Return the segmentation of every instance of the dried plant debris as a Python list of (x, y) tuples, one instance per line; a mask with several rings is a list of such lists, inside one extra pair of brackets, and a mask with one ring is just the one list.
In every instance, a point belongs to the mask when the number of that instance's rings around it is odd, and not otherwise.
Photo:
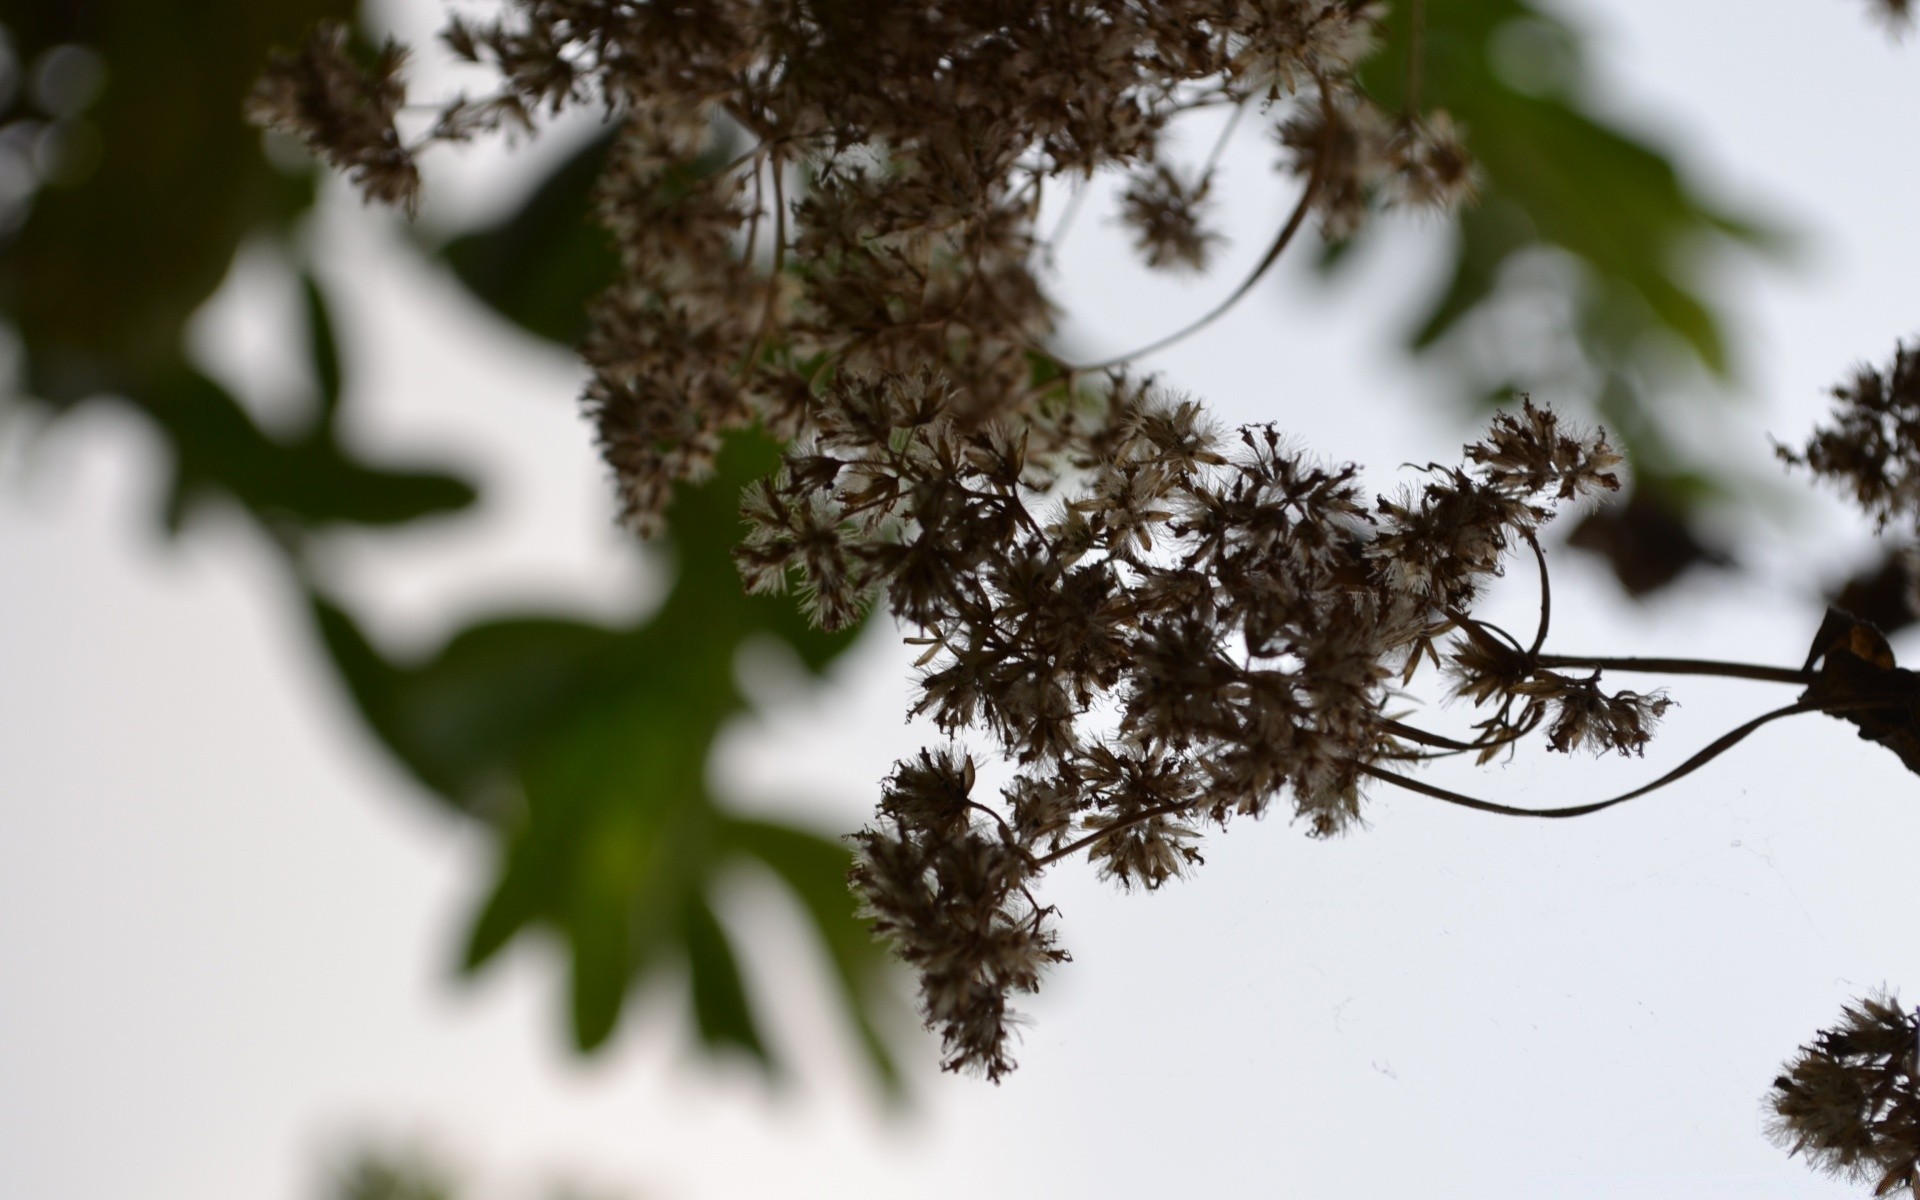
[[(1383, 10), (1362, 0), (852, 4), (516, 0), (497, 21), (448, 26), (453, 52), (496, 71), (493, 94), (450, 99), (414, 145), (399, 139), (401, 49), (388, 46), (369, 70), (353, 66), (337, 28), (271, 66), (253, 112), (306, 138), (381, 201), (413, 203), (418, 149), (579, 105), (599, 107), (617, 130), (596, 199), (622, 270), (591, 310), (586, 401), (633, 529), (658, 530), (675, 483), (707, 475), (725, 433), (758, 424), (788, 442), (779, 471), (745, 490), (738, 570), (753, 592), (795, 591), (817, 625), (843, 629), (883, 604), (924, 649), (917, 707), (954, 742), (898, 764), (858, 848), (851, 880), (876, 928), (920, 974), (923, 1016), (944, 1038), (946, 1067), (999, 1078), (1012, 1068), (1013, 1002), (1068, 956), (1035, 889), (1049, 865), (1082, 854), (1108, 878), (1153, 890), (1199, 866), (1202, 831), (1281, 806), (1319, 837), (1359, 826), (1376, 784), (1508, 816), (1567, 817), (1599, 811), (1677, 780), (1775, 718), (1828, 710), (1916, 765), (1912, 683), (1862, 621), (1831, 615), (1805, 669), (1547, 654), (1551, 593), (1539, 533), (1558, 509), (1619, 489), (1620, 456), (1606, 438), (1522, 397), (1452, 464), (1429, 464), (1385, 496), (1364, 491), (1357, 466), (1322, 464), (1270, 425), (1223, 431), (1198, 403), (1114, 364), (1074, 366), (1045, 349), (1056, 315), (1037, 274), (1046, 248), (1035, 224), (1047, 190), (1123, 173), (1122, 211), (1149, 266), (1200, 268), (1216, 239), (1204, 220), (1213, 166), (1194, 172), (1168, 155), (1172, 125), (1205, 108), (1261, 114), (1300, 190), (1259, 266), (1226, 303), (1243, 296), (1310, 217), (1337, 239), (1389, 205), (1455, 205), (1475, 179), (1459, 133), (1441, 112), (1386, 112), (1354, 80)], [(1551, 750), (1638, 755), (1671, 702), (1663, 692), (1603, 688), (1603, 671), (1653, 669), (1801, 683), (1802, 699), (1736, 728), (1651, 784), (1602, 802), (1543, 810), (1495, 804), (1426, 785), (1405, 772), (1438, 755), (1495, 756), (1536, 731)], [(1920, 358), (1907, 349), (1842, 389), (1839, 426), (1790, 459), (1843, 482), (1884, 522), (1920, 509)], [(1540, 621), (1530, 645), (1473, 612), (1486, 587), (1523, 546), (1540, 566)], [(1393, 717), (1422, 666), (1444, 667), (1481, 716), (1470, 737), (1449, 738)], [(966, 737), (1015, 773), (988, 796)], [(713, 155), (716, 128), (738, 139), (744, 153)]]
[(1792, 1154), (1804, 1154), (1813, 1165), (1832, 1174), (1872, 1186), (1875, 1197), (1920, 1192), (1920, 1016), (1902, 1009), (1894, 996), (1885, 994), (1858, 1001), (1844, 1010), (1838, 1026), (1821, 1031), (1786, 1064), (1785, 1072), (1775, 1079), (1769, 1099), (1772, 1136)]
[(1833, 426), (1817, 431), (1802, 451), (1778, 447), (1779, 458), (1838, 484), (1884, 529), (1890, 522), (1920, 522), (1920, 346), (1901, 343), (1885, 369), (1861, 366), (1849, 382), (1832, 389), (1837, 405)]
[(421, 180), (411, 152), (403, 143), (395, 121), (407, 95), (401, 75), (408, 54), (391, 39), (383, 44), (370, 64), (361, 64), (350, 51), (350, 32), (344, 24), (329, 22), (316, 29), (298, 53), (275, 53), (247, 101), (247, 114), (256, 123), (271, 125), (295, 135), (360, 186), (369, 199), (411, 210), (418, 204)]
[[(631, 3), (626, 0), (517, 0), (495, 21), (452, 20), (444, 39), (458, 56), (498, 72), (494, 93), (408, 107), (439, 114), (411, 144), (396, 134), (402, 52), (389, 46), (370, 71), (354, 65), (338, 27), (323, 28), (300, 54), (277, 57), (256, 92), (253, 117), (302, 136), (381, 201), (412, 204), (419, 184), (411, 160), (422, 148), (576, 106), (599, 107), (620, 130), (601, 191), (600, 217), (620, 249), (624, 275), (595, 308), (585, 353), (594, 375), (586, 396), (633, 527), (655, 531), (674, 481), (705, 477), (722, 433), (759, 423), (786, 437), (804, 431), (822, 385), (840, 373), (876, 379), (934, 369), (951, 393), (950, 416), (969, 431), (999, 419), (1022, 423), (1036, 455), (1069, 449), (1039, 438), (1066, 430), (1033, 418), (1074, 389), (1074, 372), (1050, 368), (1051, 386), (1034, 382), (1054, 316), (1038, 277), (1036, 218), (1045, 194), (1111, 168), (1131, 178), (1122, 209), (1149, 266), (1199, 268), (1220, 240), (1203, 219), (1215, 165), (1193, 171), (1171, 157), (1169, 130), (1189, 114), (1234, 109), (1284, 126), (1325, 124), (1282, 164), (1310, 179), (1299, 204), (1344, 230), (1385, 204), (1447, 207), (1469, 194), (1473, 174), (1458, 132), (1442, 112), (1384, 113), (1354, 83), (1354, 64), (1372, 49), (1382, 6), (1355, 0), (1289, 0), (1253, 5), (1197, 0), (1148, 5), (1110, 0), (1006, 4)], [(750, 147), (720, 169), (695, 167), (717, 125)]]

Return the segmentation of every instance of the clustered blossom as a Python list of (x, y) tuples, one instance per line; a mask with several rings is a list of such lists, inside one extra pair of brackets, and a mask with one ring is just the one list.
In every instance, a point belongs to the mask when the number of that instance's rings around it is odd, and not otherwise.
[(1220, 235), (1206, 228), (1202, 210), (1208, 197), (1206, 183), (1188, 184), (1165, 164), (1156, 164), (1151, 171), (1132, 178), (1122, 196), (1122, 220), (1135, 232), (1135, 247), (1148, 267), (1156, 268), (1176, 267), (1198, 271), (1204, 270), (1214, 247), (1222, 240)]
[[(1167, 130), (1195, 109), (1260, 110), (1285, 129), (1324, 127), (1327, 135), (1285, 140), (1288, 169), (1318, 179), (1301, 201), (1349, 231), (1369, 206), (1399, 201), (1446, 206), (1470, 191), (1470, 165), (1444, 113), (1384, 113), (1356, 85), (1352, 68), (1371, 49), (1383, 6), (1358, 0), (1045, 0), (1035, 2), (824, 4), (814, 0), (510, 0), (494, 21), (452, 20), (443, 36), (455, 55), (497, 73), (493, 94), (452, 100), (415, 144), (404, 145), (393, 124), (404, 98), (394, 46), (367, 72), (350, 62), (338, 26), (320, 32), (301, 55), (276, 57), (254, 96), (253, 116), (302, 136), (384, 201), (413, 202), (418, 149), (579, 105), (598, 105), (619, 129), (598, 210), (622, 257), (622, 278), (597, 304), (585, 356), (594, 373), (586, 399), (633, 528), (653, 532), (676, 481), (703, 477), (725, 432), (759, 423), (787, 437), (807, 430), (816, 396), (829, 375), (940, 373), (962, 425), (1029, 420), (1045, 396), (1072, 388), (1071, 377), (1036, 388), (1033, 369), (1053, 326), (1038, 276), (1034, 223), (1049, 185), (1079, 187), (1103, 170), (1130, 177), (1121, 208), (1149, 265), (1200, 268), (1217, 239), (1201, 219), (1215, 167), (1193, 174), (1171, 160)], [(748, 147), (725, 166), (700, 165), (718, 130)]]
[[(1049, 185), (1081, 186), (1101, 171), (1126, 177), (1120, 210), (1149, 266), (1201, 267), (1215, 239), (1202, 218), (1215, 166), (1189, 171), (1168, 154), (1171, 126), (1199, 108), (1263, 113), (1302, 192), (1267, 261), (1311, 213), (1337, 238), (1386, 205), (1450, 205), (1471, 194), (1472, 166), (1445, 113), (1385, 112), (1354, 81), (1383, 9), (1362, 0), (1066, 0), (824, 5), (816, 0), (509, 0), (497, 21), (453, 21), (444, 36), (455, 55), (496, 72), (495, 93), (448, 102), (419, 142), (456, 141), (578, 105), (599, 105), (617, 130), (596, 201), (622, 270), (591, 311), (586, 402), (634, 529), (656, 529), (675, 482), (703, 476), (728, 431), (760, 425), (789, 441), (781, 471), (747, 490), (739, 568), (753, 591), (795, 589), (816, 622), (841, 628), (882, 602), (926, 647), (918, 708), (952, 739), (985, 739), (1016, 774), (994, 797), (976, 798), (974, 759), (957, 747), (925, 752), (888, 778), (876, 823), (859, 835), (854, 885), (877, 929), (920, 974), (924, 1014), (945, 1040), (947, 1066), (998, 1077), (1011, 1068), (1011, 1002), (1065, 957), (1033, 888), (1049, 864), (1080, 854), (1121, 885), (1155, 888), (1199, 865), (1201, 831), (1283, 804), (1318, 837), (1355, 826), (1368, 785), (1438, 751), (1491, 753), (1544, 722), (1553, 748), (1637, 751), (1666, 702), (1547, 669), (1536, 654), (1470, 613), (1484, 586), (1562, 503), (1618, 487), (1613, 449), (1531, 403), (1498, 418), (1457, 467), (1432, 467), (1392, 497), (1368, 497), (1354, 467), (1318, 465), (1269, 426), (1221, 432), (1195, 403), (1125, 373), (1067, 366), (1045, 348), (1054, 317), (1037, 272), (1046, 255), (1034, 225)], [(412, 203), (414, 150), (397, 136), (399, 48), (356, 75), (338, 30), (324, 30), (302, 56), (277, 58), (255, 94), (255, 115), (307, 138), (381, 199)], [(1462, 693), (1495, 709), (1468, 743), (1438, 738), (1387, 718), (1386, 705), (1423, 662), (1450, 665)]]
[(406, 97), (401, 74), (407, 55), (394, 41), (386, 41), (371, 64), (361, 65), (349, 52), (349, 32), (343, 24), (330, 23), (320, 26), (297, 53), (276, 53), (247, 101), (248, 114), (254, 120), (275, 125), (300, 137), (322, 153), (334, 168), (349, 174), (370, 199), (412, 210), (419, 196), (420, 177), (411, 152), (404, 146), (395, 122)]
[(1781, 446), (1776, 453), (1785, 461), (1838, 482), (1882, 528), (1894, 520), (1920, 521), (1920, 345), (1899, 344), (1887, 368), (1859, 367), (1851, 381), (1832, 390), (1837, 406), (1834, 426), (1817, 431), (1804, 450), (1796, 452)]
[[(1195, 403), (1116, 377), (1101, 416), (1079, 418), (1086, 457), (1057, 477), (1032, 460), (1029, 437), (1058, 441), (1059, 429), (965, 422), (945, 381), (925, 370), (909, 377), (836, 377), (819, 396), (815, 430), (791, 446), (782, 472), (750, 489), (743, 508), (751, 529), (737, 555), (750, 588), (772, 592), (796, 583), (816, 619), (845, 624), (878, 598), (928, 646), (919, 709), (950, 735), (985, 734), (1020, 771), (993, 806), (971, 799), (973, 772), (948, 751), (895, 773), (877, 825), (860, 835), (859, 892), (904, 956), (922, 968), (926, 1011), (947, 1037), (951, 1063), (998, 1075), (1007, 1068), (1008, 990), (1032, 990), (1042, 966), (1060, 954), (1029, 888), (1048, 863), (1082, 851), (1111, 878), (1151, 889), (1197, 865), (1200, 827), (1263, 814), (1282, 796), (1316, 836), (1332, 836), (1358, 821), (1369, 769), (1415, 755), (1383, 714), (1395, 686), (1452, 631), (1468, 646), (1493, 637), (1466, 613), (1513, 545), (1532, 539), (1551, 511), (1539, 502), (1615, 489), (1617, 457), (1600, 436), (1570, 434), (1551, 413), (1528, 404), (1467, 450), (1468, 467), (1437, 470), (1401, 499), (1366, 502), (1353, 467), (1316, 466), (1268, 426), (1221, 438)], [(1512, 678), (1474, 684), (1489, 698), (1523, 698), (1529, 728), (1549, 706), (1553, 747), (1637, 750), (1666, 702), (1521, 664)]]
[(880, 808), (885, 830), (868, 830), (857, 837), (861, 853), (853, 880), (868, 901), (864, 913), (920, 974), (927, 1020), (942, 1030), (949, 1068), (974, 1067), (996, 1078), (1013, 1067), (1006, 1045), (1009, 993), (1037, 991), (1043, 968), (1067, 959), (1045, 923), (1054, 910), (1039, 905), (1025, 887), (1031, 871), (1029, 849), (996, 814), (971, 800), (975, 765), (949, 751), (922, 752), (917, 761), (900, 764), (888, 781)]
[(1903, 1010), (1891, 995), (1866, 998), (1845, 1009), (1837, 1027), (1820, 1031), (1788, 1064), (1769, 1095), (1773, 1136), (1792, 1153), (1804, 1153), (1812, 1164), (1832, 1174), (1872, 1185), (1876, 1196), (1920, 1193), (1920, 1016)]

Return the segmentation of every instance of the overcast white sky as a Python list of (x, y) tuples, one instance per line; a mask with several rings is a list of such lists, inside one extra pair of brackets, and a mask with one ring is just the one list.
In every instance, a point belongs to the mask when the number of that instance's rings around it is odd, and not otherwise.
[[(99, 409), (28, 449), (9, 442), (0, 476), (0, 1195), (33, 1199), (277, 1200), (311, 1196), (327, 1156), (359, 1138), (437, 1147), (503, 1198), (560, 1176), (643, 1197), (1143, 1196), (1783, 1198), (1845, 1196), (1760, 1138), (1760, 1098), (1778, 1063), (1852, 996), (1886, 981), (1920, 1001), (1919, 783), (1836, 721), (1788, 722), (1650, 801), (1566, 825), (1502, 821), (1408, 797), (1377, 797), (1369, 832), (1320, 845), (1277, 818), (1214, 838), (1196, 878), (1152, 896), (1117, 894), (1070, 866), (1048, 881), (1074, 960), (1034, 1004), (1020, 1071), (1002, 1087), (934, 1074), (932, 1044), (907, 1042), (914, 1107), (885, 1116), (832, 1023), (799, 923), (748, 879), (727, 915), (748, 932), (755, 985), (796, 1074), (783, 1089), (696, 1057), (675, 1001), (643, 1000), (610, 1052), (584, 1065), (565, 1050), (556, 956), (524, 946), (474, 988), (450, 982), (453, 943), (482, 875), (483, 843), (435, 814), (342, 705), (259, 538), (238, 518), (208, 513), (172, 546), (151, 536), (156, 445), (133, 420)], [(1847, 0), (1569, 0), (1632, 119), (1655, 130), (1725, 198), (1776, 213), (1809, 235), (1799, 263), (1737, 279), (1744, 400), (1724, 411), (1710, 450), (1729, 466), (1771, 475), (1767, 435), (1802, 436), (1842, 371), (1920, 329), (1920, 45), (1894, 46)], [(485, 472), (496, 501), (473, 522), (415, 539), (363, 539), (331, 550), (385, 636), (420, 645), (478, 612), (536, 603), (613, 616), (645, 601), (647, 568), (611, 529), (600, 469), (573, 404), (575, 368), (462, 307), (453, 289), (393, 252), (392, 234), (348, 203), (332, 205), (316, 235), (352, 302), (353, 431), (381, 453), (450, 455)], [(1396, 325), (1438, 263), (1419, 230), (1408, 230), (1330, 294), (1292, 275), (1159, 364), (1229, 420), (1274, 419), (1330, 457), (1366, 460), (1383, 487), (1395, 462), (1454, 458), (1465, 431), (1394, 352)], [(1755, 572), (1693, 581), (1647, 607), (1624, 604), (1583, 561), (1557, 559), (1556, 640), (1565, 647), (1797, 661), (1817, 619), (1817, 583), (1867, 554), (1859, 524), (1808, 492), (1791, 518), (1753, 522)], [(902, 724), (910, 655), (877, 629), (818, 696), (796, 696), (773, 664), (753, 671), (769, 702), (715, 768), (742, 800), (856, 826), (890, 765), (926, 735)], [(1595, 766), (1529, 757), (1475, 781), (1476, 791), (1532, 801), (1595, 797), (1648, 777), (1747, 716), (1784, 701), (1778, 688), (1678, 684), (1679, 708), (1646, 763)], [(1085, 213), (1065, 250), (1062, 291), (1083, 344), (1117, 350), (1161, 332), (1214, 294), (1133, 273), (1110, 227)], [(205, 337), (265, 392), (280, 387), (273, 264), (257, 258)], [(1253, 138), (1228, 192), (1243, 229), (1266, 224), (1284, 195)], [(1519, 614), (1533, 601), (1522, 579), (1504, 600)]]

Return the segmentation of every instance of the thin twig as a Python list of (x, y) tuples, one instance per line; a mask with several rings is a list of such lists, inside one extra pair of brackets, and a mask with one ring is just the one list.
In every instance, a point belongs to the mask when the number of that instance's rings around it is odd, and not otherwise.
[(1532, 532), (1526, 532), (1524, 537), (1536, 556), (1539, 569), (1540, 591), (1540, 620), (1535, 638), (1526, 653), (1530, 659), (1536, 659), (1548, 635), (1551, 615), (1551, 594), (1548, 568), (1544, 553), (1537, 539)]
[(1246, 109), (1244, 102), (1235, 106), (1213, 146), (1199, 175), (1199, 184), (1203, 189), (1207, 186), (1217, 166), (1222, 155)]
[(1333, 133), (1337, 127), (1330, 109), (1331, 101), (1322, 93), (1322, 105), (1327, 108), (1323, 144), (1301, 195), (1289, 217), (1253, 271), (1223, 302), (1189, 325), (1133, 351), (1097, 363), (1066, 367), (1067, 373), (1073, 375), (1095, 372), (1126, 364), (1169, 347), (1202, 330), (1229, 311), (1254, 288), (1284, 251), (1303, 224), (1325, 178), (1328, 163), (1332, 156)]
[(1481, 749), (1483, 745), (1465, 742), (1430, 732), (1389, 718), (1379, 717), (1374, 720), (1380, 728), (1405, 740), (1424, 745), (1455, 752)]
[(1794, 684), (1805, 686), (1814, 683), (1818, 675), (1812, 671), (1724, 661), (1672, 658), (1616, 657), (1574, 655), (1539, 655), (1533, 660), (1542, 667), (1579, 667), (1636, 672), (1718, 676)]
[(773, 326), (784, 268), (786, 251), (786, 211), (784, 197), (784, 164), (776, 153), (771, 159), (775, 209), (775, 239), (773, 263), (768, 282), (767, 298), (759, 328), (751, 348), (742, 365), (744, 376), (750, 380), (758, 372), (759, 358)]
[(1069, 856), (1107, 837), (1126, 829), (1157, 817), (1176, 813), (1195, 807), (1190, 803), (1171, 803), (1147, 809), (1088, 834), (1045, 855), (1033, 859), (1034, 867), (1044, 867)]

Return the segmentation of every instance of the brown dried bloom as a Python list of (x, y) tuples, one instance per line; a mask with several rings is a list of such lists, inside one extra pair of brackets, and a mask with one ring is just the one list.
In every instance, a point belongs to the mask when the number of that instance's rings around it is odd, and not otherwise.
[(1892, 995), (1864, 998), (1844, 1010), (1838, 1027), (1821, 1031), (1791, 1059), (1769, 1095), (1772, 1136), (1792, 1154), (1804, 1153), (1811, 1163), (1830, 1174), (1872, 1185), (1876, 1196), (1920, 1192), (1920, 1017), (1903, 1010)]
[(1466, 138), (1447, 112), (1435, 111), (1421, 120), (1403, 120), (1392, 148), (1395, 193), (1407, 204), (1446, 212), (1473, 200), (1478, 186), (1475, 164), (1466, 147)]
[(1899, 33), (1911, 26), (1913, 19), (1913, 7), (1912, 0), (1871, 0), (1879, 15), (1894, 32)]
[(274, 53), (245, 105), (249, 120), (296, 135), (337, 169), (349, 174), (370, 200), (401, 206), (411, 212), (417, 204), (420, 182), (418, 171), (394, 124), (407, 96), (401, 72), (408, 54), (392, 40), (384, 42), (372, 64), (363, 67), (349, 52), (349, 30), (338, 22), (319, 25), (298, 53)]
[(1599, 689), (1597, 671), (1589, 679), (1571, 680), (1543, 670), (1523, 691), (1549, 700), (1555, 712), (1547, 734), (1550, 748), (1566, 754), (1587, 745), (1596, 755), (1612, 750), (1623, 755), (1642, 754), (1654, 725), (1673, 703), (1662, 695), (1644, 695), (1630, 691), (1608, 694)]
[[(949, 394), (947, 414), (960, 433), (1005, 420), (1021, 427), (1039, 465), (1082, 457), (1066, 422), (1034, 419), (1074, 391), (1071, 376), (1037, 386), (1034, 367), (1054, 318), (1037, 276), (1035, 221), (1047, 183), (1116, 170), (1133, 180), (1122, 205), (1149, 265), (1200, 267), (1217, 238), (1201, 222), (1207, 175), (1188, 184), (1161, 152), (1162, 133), (1192, 110), (1229, 105), (1285, 124), (1336, 111), (1340, 129), (1365, 135), (1303, 144), (1289, 158), (1330, 222), (1351, 230), (1374, 204), (1439, 202), (1460, 192), (1465, 162), (1437, 116), (1397, 142), (1353, 82), (1352, 68), (1370, 48), (1381, 6), (1356, 0), (1186, 0), (1145, 6), (1123, 0), (1053, 0), (1021, 5), (751, 3), (747, 0), (510, 0), (495, 20), (450, 19), (443, 40), (454, 55), (497, 72), (493, 93), (447, 101), (422, 141), (459, 141), (501, 126), (531, 130), (539, 117), (576, 105), (597, 106), (618, 129), (598, 208), (625, 270), (593, 312), (587, 404), (634, 529), (653, 532), (674, 483), (703, 476), (724, 433), (758, 423), (786, 435), (806, 434), (813, 400), (839, 376), (904, 377), (932, 370)], [(400, 52), (391, 45), (370, 74), (351, 67), (339, 27), (324, 27), (300, 55), (276, 57), (257, 93), (255, 118), (299, 132), (380, 198), (411, 205), (419, 183), (395, 129)], [(1403, 189), (1371, 187), (1375, 167), (1406, 176)], [(1325, 141), (1346, 165), (1314, 174)]]
[[(1046, 520), (1032, 512), (1027, 440), (998, 425), (969, 431), (953, 422), (950, 393), (925, 373), (907, 379), (841, 379), (827, 390), (816, 436), (790, 450), (783, 475), (750, 494), (743, 567), (754, 586), (780, 588), (791, 573), (810, 594), (877, 594), (931, 646), (920, 707), (948, 732), (986, 731), (1026, 772), (1003, 792), (998, 859), (968, 851), (1000, 873), (956, 894), (1008, 897), (1016, 858), (1022, 890), (1050, 863), (1082, 851), (1112, 878), (1153, 888), (1199, 864), (1200, 827), (1264, 812), (1283, 795), (1315, 835), (1334, 835), (1360, 820), (1366, 769), (1399, 751), (1383, 710), (1410, 661), (1500, 567), (1504, 548), (1531, 537), (1550, 513), (1536, 501), (1614, 487), (1605, 440), (1567, 434), (1544, 409), (1500, 419), (1491, 438), (1468, 448), (1469, 468), (1436, 472), (1404, 501), (1364, 503), (1354, 469), (1313, 466), (1269, 427), (1241, 430), (1236, 454), (1217, 444), (1193, 403), (1119, 381), (1095, 459)], [(908, 833), (954, 786), (932, 786), (926, 757), (896, 772), (878, 825), (860, 836), (875, 864), (855, 880), (868, 906), (898, 931), (927, 916), (926, 865), (906, 875)], [(1637, 750), (1666, 701), (1623, 693), (1610, 696), (1532, 665), (1495, 690), (1559, 708), (1555, 743)], [(986, 959), (958, 960), (965, 946), (942, 944), (946, 976), (924, 978), (927, 1008), (959, 1065), (1004, 1070), (1006, 998), (944, 1018), (957, 970), (976, 995), (984, 980), (1038, 981), (999, 965), (1002, 943), (984, 935), (964, 944)], [(1001, 1033), (983, 1041), (975, 1021), (995, 1013)]]
[(1147, 266), (1154, 268), (1178, 267), (1197, 271), (1204, 270), (1213, 248), (1224, 239), (1219, 234), (1204, 227), (1202, 213), (1209, 189), (1205, 180), (1189, 187), (1165, 164), (1156, 164), (1150, 172), (1132, 177), (1121, 198), (1121, 218), (1135, 232), (1135, 245)]
[(968, 799), (974, 782), (973, 762), (949, 751), (921, 754), (917, 763), (902, 764), (890, 779), (880, 809), (888, 825), (857, 835), (858, 859), (851, 879), (878, 934), (891, 940), (900, 956), (919, 971), (927, 1019), (942, 1030), (949, 1069), (978, 1070), (994, 1081), (1011, 1069), (1009, 993), (1036, 991), (1043, 968), (1066, 959), (1045, 923), (1054, 911), (1036, 904), (1025, 886), (1034, 868), (1029, 848), (999, 819), (984, 831), (972, 817), (975, 810), (986, 811)]
[[(622, 268), (591, 314), (586, 402), (633, 528), (655, 530), (676, 482), (705, 475), (726, 433), (758, 424), (789, 439), (781, 470), (745, 492), (739, 570), (752, 591), (795, 589), (817, 623), (844, 627), (881, 603), (926, 647), (916, 711), (1018, 768), (997, 798), (976, 799), (973, 758), (932, 750), (897, 766), (859, 846), (853, 883), (876, 927), (920, 973), (924, 1017), (944, 1040), (947, 1066), (999, 1077), (1011, 1068), (1012, 1001), (1066, 957), (1033, 890), (1049, 865), (1080, 854), (1111, 879), (1152, 889), (1199, 866), (1203, 831), (1283, 805), (1316, 837), (1354, 829), (1387, 766), (1443, 751), (1488, 754), (1545, 722), (1552, 745), (1636, 751), (1667, 702), (1563, 674), (1470, 614), (1486, 584), (1562, 503), (1618, 487), (1613, 449), (1531, 403), (1500, 417), (1456, 466), (1430, 466), (1389, 498), (1363, 492), (1357, 467), (1318, 464), (1270, 426), (1221, 432), (1198, 403), (1126, 374), (1068, 367), (1044, 350), (1055, 314), (1040, 284), (1036, 220), (1047, 185), (1109, 171), (1130, 179), (1121, 207), (1148, 265), (1201, 267), (1215, 238), (1200, 220), (1211, 173), (1185, 177), (1161, 151), (1170, 127), (1200, 107), (1268, 113), (1302, 193), (1265, 259), (1270, 263), (1310, 212), (1341, 237), (1383, 205), (1455, 203), (1471, 190), (1472, 170), (1444, 114), (1383, 114), (1352, 77), (1381, 10), (1358, 0), (1304, 0), (837, 5), (706, 0), (512, 0), (494, 22), (449, 24), (448, 47), (499, 75), (495, 93), (448, 102), (425, 140), (452, 141), (582, 104), (600, 107), (616, 130), (596, 206)], [(400, 53), (389, 49), (371, 76), (348, 75), (339, 31), (323, 31), (301, 57), (275, 60), (259, 114), (300, 131), (381, 195), (411, 203), (415, 176), (395, 131)], [(1387, 707), (1451, 632), (1461, 692), (1496, 710), (1471, 743), (1441, 738), (1387, 717)]]
[(1776, 446), (1776, 453), (1783, 460), (1840, 483), (1882, 528), (1895, 518), (1920, 521), (1920, 346), (1896, 345), (1893, 358), (1884, 371), (1862, 366), (1851, 381), (1833, 389), (1832, 394), (1838, 403), (1834, 427), (1818, 430), (1802, 452)]

